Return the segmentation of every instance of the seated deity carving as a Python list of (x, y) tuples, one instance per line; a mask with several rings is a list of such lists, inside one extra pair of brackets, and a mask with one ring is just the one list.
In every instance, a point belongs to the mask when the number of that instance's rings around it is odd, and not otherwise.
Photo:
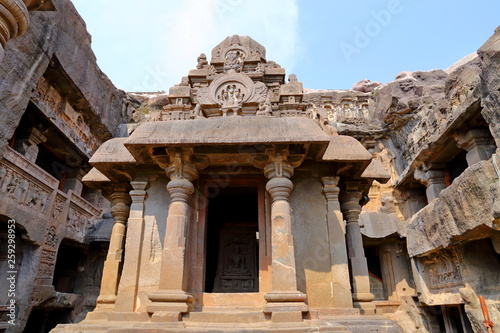
[(245, 274), (249, 272), (247, 268), (246, 257), (244, 256), (242, 246), (239, 244), (233, 244), (230, 248), (231, 255), (229, 256), (226, 270), (226, 274), (231, 275), (238, 275)]
[(13, 175), (6, 189), (8, 194), (12, 197), (15, 195), (15, 191), (17, 187), (19, 180), (17, 176), (15, 175)]
[(231, 69), (236, 70), (234, 71), (239, 72), (241, 71), (243, 62), (245, 58), (245, 54), (239, 50), (232, 50), (228, 52), (227, 53), (225, 59), (225, 64), (224, 68), (226, 72), (227, 71)]
[(270, 116), (272, 111), (271, 104), (268, 96), (266, 99), (266, 100), (259, 103), (259, 108), (256, 114), (258, 116)]
[(208, 66), (208, 63), (206, 55), (203, 53), (201, 53), (199, 57), (198, 55), (197, 61), (197, 65), (196, 68), (198, 69), (202, 69)]
[(230, 84), (221, 90), (221, 94), (217, 96), (220, 105), (224, 108), (231, 107), (240, 106), (243, 99), (245, 95), (242, 93), (241, 88), (236, 86), (236, 84)]

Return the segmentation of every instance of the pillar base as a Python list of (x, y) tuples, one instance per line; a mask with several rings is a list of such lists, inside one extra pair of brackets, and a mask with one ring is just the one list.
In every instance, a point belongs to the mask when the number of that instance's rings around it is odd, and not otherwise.
[[(147, 306), (147, 313), (153, 313), (153, 317), (165, 317), (165, 313), (187, 313), (191, 310), (194, 299), (192, 296), (183, 291), (169, 290), (158, 290), (148, 296), (152, 303)], [(166, 317), (172, 318), (171, 314)]]
[(116, 295), (99, 295), (96, 302), (97, 304), (97, 306), (102, 305), (113, 304), (113, 308), (116, 300)]
[(366, 315), (375, 315), (376, 313), (376, 305), (372, 302), (360, 302), (354, 301), (353, 304), (355, 308), (359, 309), (361, 314)]
[(375, 297), (372, 293), (354, 293), (353, 295), (352, 293), (353, 299), (353, 303), (354, 307), (360, 309), (361, 314), (370, 315), (375, 315), (376, 309), (376, 307), (373, 301)]
[[(309, 310), (308, 306), (305, 302), (306, 298), (307, 298), (306, 294), (302, 293), (298, 291), (274, 291), (267, 293), (264, 297), (267, 302), (263, 308), (263, 313), (271, 313), (273, 314), (279, 312), (308, 312)], [(293, 318), (298, 318), (298, 315), (292, 315)]]

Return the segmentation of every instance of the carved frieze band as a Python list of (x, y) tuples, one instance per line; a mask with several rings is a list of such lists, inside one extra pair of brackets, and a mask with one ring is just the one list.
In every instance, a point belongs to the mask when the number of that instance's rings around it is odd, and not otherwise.
[[(82, 198), (71, 192), (67, 194), (58, 190), (59, 182), (54, 178), (24, 157), (8, 147), (4, 154), (4, 158), (0, 160), (0, 193), (11, 200), (12, 204), (34, 216), (50, 221), (66, 222), (66, 236), (74, 239), (83, 242), (85, 235), (94, 221), (95, 217), (100, 215), (100, 210)], [(15, 219), (17, 216), (8, 216)], [(11, 210), (8, 214), (13, 214)]]

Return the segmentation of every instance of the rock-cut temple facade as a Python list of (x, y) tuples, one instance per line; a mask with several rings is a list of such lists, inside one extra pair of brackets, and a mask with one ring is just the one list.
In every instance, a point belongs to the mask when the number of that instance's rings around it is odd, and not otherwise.
[[(69, 0), (44, 1), (11, 1), (22, 7), (21, 15), (0, 16), (3, 57), (0, 63), (0, 115), (0, 245), (0, 332), (360, 332), (494, 332), (500, 325), (500, 90), (500, 28), (478, 51), (444, 70), (404, 72), (387, 84), (362, 80), (348, 90), (311, 90), (267, 56), (265, 47), (249, 36), (227, 36), (206, 55), (193, 59), (193, 69), (166, 93), (126, 92), (117, 89), (98, 68), (83, 21)], [(12, 265), (7, 244), (16, 243), (15, 261)], [(23, 21), (23, 32), (13, 29), (15, 19)], [(3, 290), (15, 288), (15, 299)]]

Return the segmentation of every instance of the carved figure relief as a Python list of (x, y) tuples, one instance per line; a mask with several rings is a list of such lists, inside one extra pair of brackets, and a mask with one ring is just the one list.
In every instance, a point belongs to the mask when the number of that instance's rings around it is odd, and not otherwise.
[(39, 277), (42, 278), (52, 278), (56, 260), (56, 250), (44, 248), (41, 252), (39, 268)]
[(429, 279), (430, 289), (441, 293), (457, 291), (459, 287), (463, 286), (462, 278), (459, 265), (462, 261), (458, 253), (455, 250), (445, 249), (422, 258), (422, 260)]
[(222, 109), (229, 108), (238, 108), (242, 106), (242, 104), (249, 102), (259, 103), (260, 101), (265, 100), (265, 94), (263, 97), (261, 93), (267, 91), (267, 87), (262, 82), (254, 83), (251, 78), (244, 74), (236, 73), (232, 68), (226, 74), (218, 77), (213, 81), (211, 83), (209, 87), (201, 87), (197, 93), (197, 100), (201, 107), (217, 105)]
[(246, 56), (246, 55), (243, 51), (238, 49), (233, 49), (235, 50), (230, 50), (226, 53), (225, 58), (225, 62), (224, 67), (225, 71), (227, 71), (231, 69), (235, 70), (237, 72), (241, 72), (244, 60), (245, 60)]
[(45, 238), (45, 245), (51, 248), (56, 248), (58, 241), (58, 237), (57, 235), (55, 226), (51, 226), (48, 230), (46, 235)]
[(55, 202), (52, 210), (52, 214), (51, 215), (53, 219), (58, 219), (63, 210), (63, 201), (59, 200), (55, 200), (57, 201)]
[(241, 106), (242, 101), (245, 95), (246, 89), (242, 84), (235, 82), (231, 82), (220, 87), (217, 95), (217, 99), (222, 108)]
[(80, 210), (70, 206), (69, 212), (67, 218), (67, 223), (66, 227), (68, 231), (72, 234), (72, 236), (80, 237), (84, 236), (91, 224), (91, 220), (90, 216), (85, 216)]
[(206, 118), (203, 113), (202, 108), (201, 110), (201, 106), (198, 102), (192, 112), (192, 117), (196, 119), (202, 118)]
[(270, 116), (271, 114), (272, 109), (271, 107), (271, 103), (269, 99), (269, 97), (267, 97), (266, 100), (259, 103), (259, 109), (256, 114), (258, 116)]
[(18, 178), (15, 174), (13, 174), (6, 188), (6, 191), (9, 196), (13, 198), (15, 197), (15, 194), (19, 179)]
[(197, 64), (196, 68), (199, 69), (206, 68), (204, 67), (208, 66), (208, 63), (206, 55), (203, 53), (201, 53), (199, 57), (197, 59)]
[(5, 177), (7, 173), (7, 171), (4, 167), (0, 166), (0, 188), (2, 188)]
[(241, 227), (225, 227), (220, 230), (218, 261), (218, 267), (215, 281), (214, 292), (249, 292), (258, 291), (258, 277), (256, 253), (255, 228)]

